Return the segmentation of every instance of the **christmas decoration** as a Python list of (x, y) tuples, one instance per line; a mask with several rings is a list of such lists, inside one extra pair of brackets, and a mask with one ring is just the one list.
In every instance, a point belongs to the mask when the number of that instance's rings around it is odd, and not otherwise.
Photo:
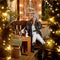
[(4, 58), (9, 59), (11, 58), (11, 45), (10, 44), (11, 34), (13, 31), (12, 26), (10, 24), (10, 20), (8, 18), (9, 12), (10, 12), (7, 4), (7, 0), (1, 0), (0, 3), (0, 58)]
[[(51, 14), (49, 14), (52, 18), (49, 19), (49, 20), (51, 24), (50, 23), (50, 27), (52, 30), (50, 36), (55, 42), (56, 43), (59, 45), (60, 45), (60, 24), (59, 26), (60, 22), (60, 2), (59, 4), (58, 0), (53, 0), (51, 4), (53, 6), (50, 8), (50, 12), (49, 13)], [(53, 11), (54, 11), (54, 12), (53, 13)]]

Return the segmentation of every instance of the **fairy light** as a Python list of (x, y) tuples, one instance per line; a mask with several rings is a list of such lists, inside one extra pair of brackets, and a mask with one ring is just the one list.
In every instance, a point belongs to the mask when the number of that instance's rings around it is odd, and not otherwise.
[(18, 6), (23, 7), (23, 5), (21, 4)]
[(40, 7), (43, 5), (39, 4), (39, 8)]
[(57, 4), (58, 5), (59, 5), (58, 1)]
[(9, 15), (5, 12), (6, 13), (2, 13), (2, 15), (6, 17), (7, 16)]
[(49, 19), (53, 24), (54, 22), (54, 17), (50, 18)]
[(54, 13), (54, 10), (52, 10), (52, 13)]
[(6, 58), (8, 59), (6, 60), (11, 60), (11, 56), (10, 56)]
[(5, 24), (2, 25), (5, 26)]
[(60, 14), (57, 14), (58, 17)]
[(2, 6), (1, 9), (4, 9), (4, 6)]
[(56, 7), (55, 11), (59, 10), (57, 9)]
[(22, 14), (24, 13), (20, 11), (20, 14)]
[(6, 47), (5, 50), (10, 51), (11, 49), (11, 45), (10, 45)]
[(52, 8), (49, 9), (52, 10)]

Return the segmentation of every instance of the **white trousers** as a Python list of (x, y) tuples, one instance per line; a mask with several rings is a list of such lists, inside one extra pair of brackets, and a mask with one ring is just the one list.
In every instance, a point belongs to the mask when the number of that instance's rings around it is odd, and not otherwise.
[(33, 32), (32, 35), (33, 35), (32, 39), (32, 43), (35, 43), (36, 41), (36, 39), (40, 41), (42, 44), (42, 45), (46, 43), (45, 42), (41, 36), (39, 36), (41, 35), (35, 32)]

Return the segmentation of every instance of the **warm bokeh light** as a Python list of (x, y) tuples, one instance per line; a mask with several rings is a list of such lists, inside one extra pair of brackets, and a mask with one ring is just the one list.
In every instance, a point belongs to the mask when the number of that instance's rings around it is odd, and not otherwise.
[(42, 13), (43, 12), (39, 11), (38, 14), (41, 15)]
[(52, 10), (52, 13), (54, 13), (54, 10)]
[(9, 46), (5, 48), (5, 50), (10, 51), (12, 49), (10, 44)]
[(20, 11), (20, 14), (22, 14), (24, 13)]
[(49, 19), (53, 24), (55, 22), (54, 17), (50, 18)]
[(4, 9), (4, 6), (0, 7), (3, 9)]
[(59, 51), (60, 53), (60, 46), (59, 46), (56, 48), (58, 53)]
[(2, 25), (5, 26), (5, 24)]
[(57, 14), (57, 16), (60, 16), (60, 14)]
[(8, 15), (6, 12), (1, 14), (4, 16), (7, 17)]
[(59, 5), (58, 1), (57, 4), (58, 5)]
[(11, 58), (11, 56), (7, 57), (7, 60), (10, 60)]
[(42, 19), (39, 19), (40, 22), (42, 22)]
[(23, 4), (21, 4), (18, 6), (23, 7)]
[(40, 7), (43, 5), (39, 4), (39, 8)]
[(51, 38), (49, 38), (46, 42), (45, 47), (48, 48), (52, 49), (55, 43), (55, 41)]
[(57, 30), (56, 33), (58, 36), (60, 34), (60, 30)]
[(59, 9), (57, 8), (54, 10), (57, 11)]
[(2, 30), (1, 26), (0, 28), (0, 32)]

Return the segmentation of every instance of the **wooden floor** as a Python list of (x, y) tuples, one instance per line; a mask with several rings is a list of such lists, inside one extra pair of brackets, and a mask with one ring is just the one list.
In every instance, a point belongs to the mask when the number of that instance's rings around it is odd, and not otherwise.
[(32, 52), (30, 56), (24, 55), (22, 55), (18, 58), (13, 58), (10, 60), (37, 60), (37, 58), (35, 56), (38, 51), (36, 49), (36, 52), (35, 50), (33, 54)]

